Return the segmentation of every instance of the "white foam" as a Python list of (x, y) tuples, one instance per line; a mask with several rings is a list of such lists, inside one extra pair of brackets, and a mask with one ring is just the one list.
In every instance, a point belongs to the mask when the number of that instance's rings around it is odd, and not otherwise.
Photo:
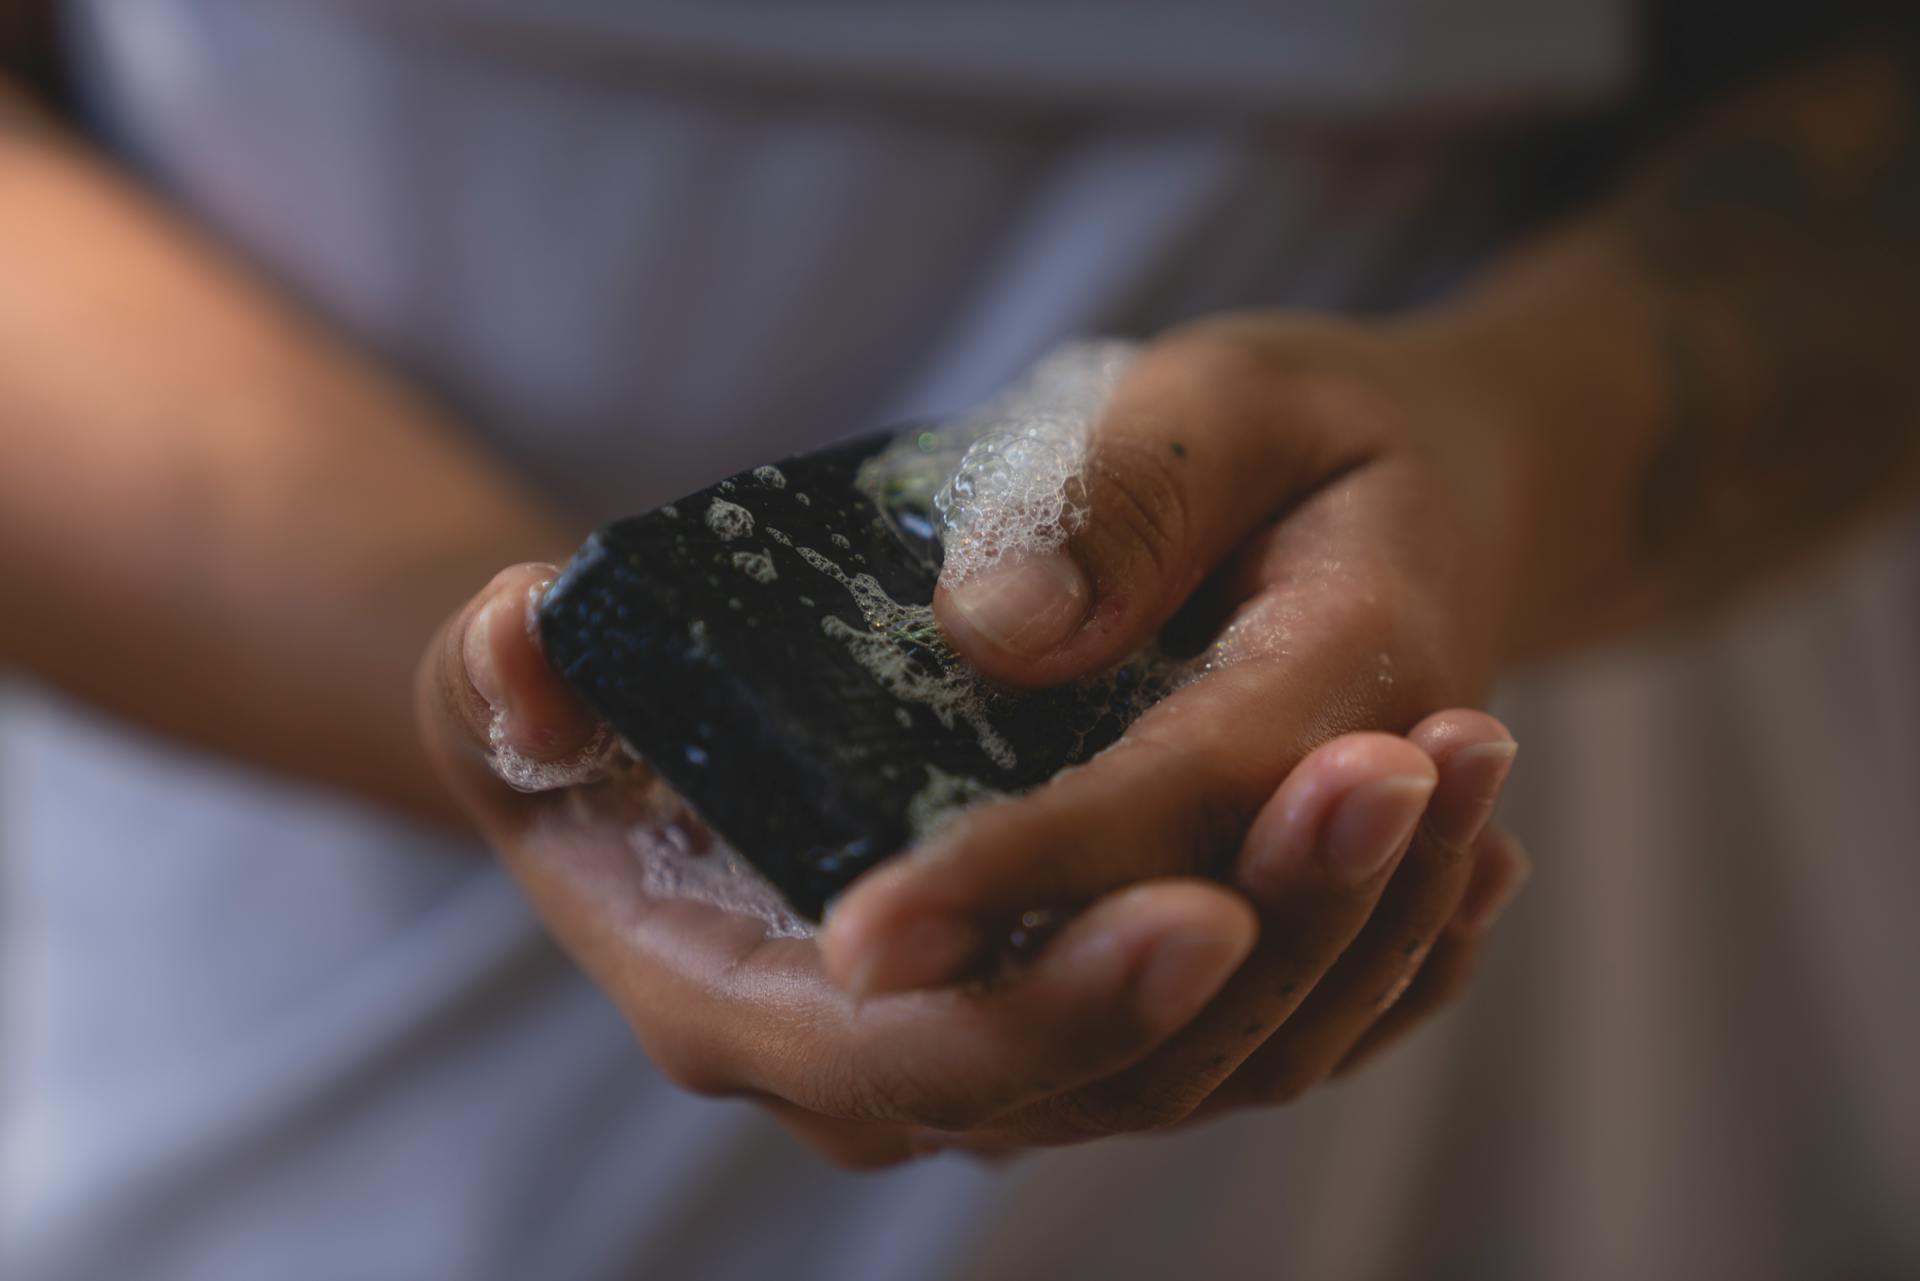
[[(1018, 761), (1013, 749), (988, 718), (984, 685), (963, 665), (954, 660), (929, 604), (904, 605), (894, 600), (870, 573), (850, 574), (814, 548), (797, 547), (797, 552), (809, 565), (839, 583), (853, 598), (866, 624), (864, 630), (831, 613), (821, 619), (822, 630), (846, 646), (852, 655), (891, 695), (903, 702), (925, 706), (946, 729), (965, 722), (988, 758), (1003, 769), (1014, 769)], [(923, 655), (933, 652), (940, 661), (929, 664)]]
[(748, 510), (739, 505), (716, 497), (711, 503), (705, 517), (707, 526), (725, 542), (753, 535), (754, 518)]
[[(573, 787), (600, 778), (621, 749), (620, 741), (605, 724), (597, 722), (590, 740), (577, 751), (555, 760), (541, 760), (522, 753), (508, 741), (508, 712), (496, 708), (489, 722), (487, 763), (494, 774), (516, 790), (527, 794)], [(533, 584), (527, 591), (522, 622), (529, 640), (537, 648), (541, 647), (538, 611), (553, 582), (549, 579)]]
[(512, 746), (507, 740), (507, 712), (495, 711), (489, 725), (488, 736), (489, 741), (488, 764), (497, 777), (519, 792), (536, 793), (577, 786), (603, 777), (618, 748), (618, 739), (603, 725), (598, 725), (589, 743), (576, 752), (555, 760), (543, 760), (528, 756)]
[(1037, 555), (1061, 546), (1086, 519), (1085, 479), (1091, 427), (1138, 349), (1133, 343), (1103, 339), (1064, 346), (1037, 365), (1021, 382), (955, 427), (949, 435), (968, 442), (952, 476), (933, 496), (945, 554), (943, 574), (950, 584), (966, 580), (1011, 558)]
[(968, 810), (1007, 797), (1007, 793), (981, 783), (974, 778), (952, 775), (928, 763), (925, 768), (929, 780), (909, 801), (906, 816), (913, 840), (917, 843), (926, 839)]
[[(949, 580), (975, 574), (1009, 557), (1059, 547), (1085, 519), (1085, 481), (1091, 427), (1138, 348), (1126, 342), (1098, 341), (1066, 347), (1042, 362), (1015, 388), (956, 424), (909, 434), (862, 472), (861, 484), (879, 500), (904, 496), (921, 512), (932, 496)], [(952, 656), (929, 605), (904, 605), (892, 599), (871, 574), (851, 571), (819, 550), (796, 546), (787, 534), (767, 527), (768, 541), (793, 547), (809, 566), (840, 585), (857, 605), (861, 625), (828, 612), (820, 625), (902, 704), (895, 714), (909, 728), (917, 706), (949, 729), (965, 724), (991, 762), (1010, 771), (1018, 764), (1011, 746), (989, 720), (993, 691)], [(698, 900), (763, 922), (773, 937), (809, 937), (814, 931), (747, 862), (714, 838), (703, 851), (691, 833), (702, 830), (684, 805), (628, 832), (650, 895)], [(1129, 722), (1159, 697), (1223, 661), (1223, 644), (1198, 664), (1178, 664), (1158, 654), (1142, 654), (1120, 672), (1089, 678), (1112, 686), (1110, 698), (1089, 700)], [(927, 781), (911, 800), (906, 817), (916, 842), (970, 808), (1006, 795), (982, 781), (927, 767)], [(726, 542), (754, 536), (754, 516), (738, 504), (716, 497), (704, 516), (709, 527)], [(776, 574), (768, 549), (734, 551), (733, 565), (760, 583)], [(784, 488), (787, 480), (776, 468), (760, 468), (751, 477), (767, 487)], [(708, 642), (704, 623), (690, 624), (689, 639), (698, 647)], [(833, 548), (850, 554), (846, 538), (835, 535)]]

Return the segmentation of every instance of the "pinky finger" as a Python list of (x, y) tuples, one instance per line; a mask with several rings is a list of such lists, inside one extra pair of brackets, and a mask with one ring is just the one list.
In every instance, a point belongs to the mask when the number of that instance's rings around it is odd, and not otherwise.
[(1457, 998), (1472, 974), (1487, 929), (1531, 875), (1531, 862), (1520, 843), (1508, 832), (1490, 826), (1476, 841), (1474, 871), (1456, 911), (1403, 995), (1358, 1040), (1334, 1070), (1333, 1076), (1346, 1075)]

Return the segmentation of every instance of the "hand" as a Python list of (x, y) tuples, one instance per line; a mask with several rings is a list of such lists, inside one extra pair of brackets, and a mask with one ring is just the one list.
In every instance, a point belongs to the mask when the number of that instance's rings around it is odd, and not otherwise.
[[(1135, 886), (1223, 873), (1257, 910), (1262, 941), (1205, 1012), (1125, 1073), (1077, 1095), (1055, 1129), (1091, 1135), (1167, 1123), (1232, 1104), (1287, 1099), (1333, 1070), (1414, 974), (1450, 971), (1450, 957), (1421, 966), (1449, 919), (1474, 897), (1475, 858), (1517, 859), (1504, 837), (1479, 837), (1514, 750), (1503, 729), (1485, 717), (1437, 711), (1479, 701), (1503, 656), (1509, 538), (1499, 439), (1460, 406), (1417, 342), (1367, 329), (1255, 315), (1208, 322), (1152, 344), (1126, 373), (1091, 436), (1084, 521), (1059, 549), (943, 586), (935, 605), (957, 649), (987, 674), (1014, 685), (1052, 685), (1133, 654), (1179, 614), (1219, 630), (1206, 675), (1150, 710), (1117, 746), (1035, 794), (971, 814), (915, 857), (883, 865), (856, 884), (835, 909), (821, 942), (829, 976), (867, 996), (937, 987), (959, 975), (1025, 910), (1069, 912)], [(1375, 780), (1336, 807), (1328, 777), (1363, 747)], [(1364, 729), (1411, 735), (1411, 743), (1366, 736), (1329, 741)], [(1441, 787), (1418, 758), (1421, 749), (1440, 766)]]
[[(446, 625), (422, 665), (418, 701), (423, 730), (444, 776), (562, 942), (612, 997), (667, 1077), (699, 1093), (754, 1097), (829, 1158), (850, 1166), (884, 1165), (948, 1146), (990, 1152), (1079, 1137), (1081, 1099), (1108, 1092), (1201, 1016), (1255, 946), (1260, 923), (1240, 893), (1201, 879), (1169, 878), (1116, 890), (1070, 921), (1031, 960), (995, 982), (856, 999), (828, 980), (813, 940), (768, 938), (761, 922), (697, 902), (652, 895), (631, 835), (687, 819), (643, 768), (616, 754), (573, 785), (525, 794), (503, 783), (489, 763), (497, 708), (503, 744), (548, 767), (575, 756), (599, 731), (550, 673), (524, 621), (527, 602), (553, 570), (523, 565), (504, 572)], [(1333, 1059), (1359, 1055), (1399, 1033), (1458, 986), (1485, 926), (1525, 871), (1518, 847), (1499, 835), (1472, 836), (1487, 810), (1488, 766), (1509, 754), (1498, 726), (1473, 712), (1435, 718), (1410, 741), (1373, 733), (1339, 739), (1312, 753), (1273, 799), (1263, 830), (1285, 847), (1302, 921), (1321, 903), (1363, 916), (1387, 880), (1383, 872), (1352, 888), (1317, 871), (1351, 863), (1359, 847), (1389, 839), (1390, 811), (1421, 802), (1437, 839), (1472, 843), (1473, 888), (1455, 908), (1412, 989), (1385, 1016), (1354, 1018), (1344, 1007), (1303, 1005), (1289, 1033)], [(1285, 943), (1302, 997), (1321, 973), (1345, 974), (1339, 931), (1317, 928)], [(1369, 961), (1341, 983), (1380, 983)]]

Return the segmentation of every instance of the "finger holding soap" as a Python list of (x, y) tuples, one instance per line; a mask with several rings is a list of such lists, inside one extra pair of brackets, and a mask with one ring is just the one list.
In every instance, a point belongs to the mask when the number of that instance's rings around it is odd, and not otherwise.
[[(1269, 328), (1237, 320), (1213, 320), (1162, 336), (1113, 376), (1112, 390), (1091, 422), (1064, 415), (1036, 415), (1013, 439), (1021, 467), (987, 457), (958, 513), (948, 512), (947, 556), (934, 609), (960, 655), (991, 679), (1017, 686), (1051, 686), (1107, 667), (1143, 649), (1221, 562), (1262, 523), (1325, 480), (1366, 460), (1375, 446), (1367, 430), (1333, 433), (1323, 419), (1290, 412), (1302, 392), (1274, 376)], [(1319, 326), (1330, 350), (1345, 350), (1335, 326)]]
[(415, 686), (422, 733), (465, 801), (499, 821), (514, 813), (505, 791), (536, 792), (583, 781), (597, 773), (610, 741), (603, 727), (571, 694), (545, 661), (529, 613), (557, 572), (551, 564), (527, 563), (503, 569), (445, 625), (424, 659)]
[(552, 564), (528, 563), (503, 570), (482, 594), (483, 601), (467, 623), (461, 646), (469, 681), (489, 706), (499, 730), (490, 729), (490, 737), (528, 757), (544, 761), (558, 760), (578, 751), (594, 737), (599, 725), (571, 694), (546, 663), (534, 618), (540, 599), (559, 573)]

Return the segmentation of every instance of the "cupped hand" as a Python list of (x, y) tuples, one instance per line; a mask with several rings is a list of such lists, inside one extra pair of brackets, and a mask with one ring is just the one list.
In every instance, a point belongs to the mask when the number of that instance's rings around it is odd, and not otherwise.
[(1082, 516), (1056, 549), (1022, 554), (942, 585), (935, 607), (957, 650), (988, 676), (1013, 685), (1050, 685), (1098, 670), (1138, 651), (1171, 624), (1215, 635), (1200, 678), (1149, 710), (1114, 748), (1034, 794), (972, 814), (913, 857), (879, 867), (847, 892), (821, 939), (828, 974), (849, 990), (871, 995), (936, 987), (965, 972), (1011, 921), (1036, 908), (1067, 914), (1134, 885), (1216, 876), (1242, 893), (1260, 924), (1254, 952), (1200, 1014), (1125, 1072), (1054, 1105), (1056, 1132), (1097, 1135), (1299, 1093), (1456, 984), (1460, 966), (1443, 926), (1463, 913), (1470, 917), (1518, 864), (1517, 847), (1485, 827), (1515, 748), (1489, 717), (1441, 710), (1479, 702), (1503, 657), (1510, 524), (1497, 439), (1450, 392), (1445, 372), (1421, 358), (1419, 343), (1372, 328), (1254, 314), (1206, 322), (1150, 344), (1121, 379), (1090, 435)]
[[(614, 1000), (663, 1074), (697, 1093), (755, 1098), (829, 1158), (856, 1167), (883, 1165), (949, 1147), (994, 1153), (1174, 1121), (1168, 1079), (1189, 1072), (1220, 1085), (1225, 1055), (1240, 1063), (1284, 1032), (1298, 1047), (1286, 1057), (1321, 1074), (1404, 1030), (1458, 987), (1486, 924), (1525, 872), (1518, 846), (1483, 827), (1512, 747), (1497, 724), (1472, 712), (1435, 716), (1408, 738), (1363, 733), (1335, 739), (1308, 755), (1269, 799), (1260, 832), (1282, 854), (1276, 872), (1289, 886), (1299, 930), (1262, 921), (1245, 893), (1197, 876), (1153, 877), (1094, 897), (1028, 958), (993, 977), (911, 991), (853, 994), (831, 979), (814, 939), (771, 937), (760, 919), (658, 892), (643, 863), (664, 831), (701, 833), (645, 766), (593, 746), (604, 734), (549, 672), (526, 620), (529, 603), (554, 571), (523, 565), (504, 572), (445, 626), (422, 665), (418, 704), (424, 732), (445, 778), (563, 944)], [(1354, 865), (1379, 860), (1378, 845), (1404, 845), (1424, 814), (1418, 846), (1446, 845), (1475, 887), (1433, 922), (1427, 956), (1352, 961), (1351, 933), (1319, 918), (1363, 918), (1401, 898), (1385, 869), (1354, 879)], [(1257, 1012), (1229, 997), (1249, 960), (1279, 952), (1287, 973)], [(1209, 1092), (1219, 1106), (1274, 1098), (1299, 1084), (1269, 1071)], [(1365, 1013), (1317, 994), (1336, 984), (1365, 991)], [(1396, 1004), (1387, 998), (1418, 973)], [(1396, 927), (1382, 946), (1403, 945)]]

